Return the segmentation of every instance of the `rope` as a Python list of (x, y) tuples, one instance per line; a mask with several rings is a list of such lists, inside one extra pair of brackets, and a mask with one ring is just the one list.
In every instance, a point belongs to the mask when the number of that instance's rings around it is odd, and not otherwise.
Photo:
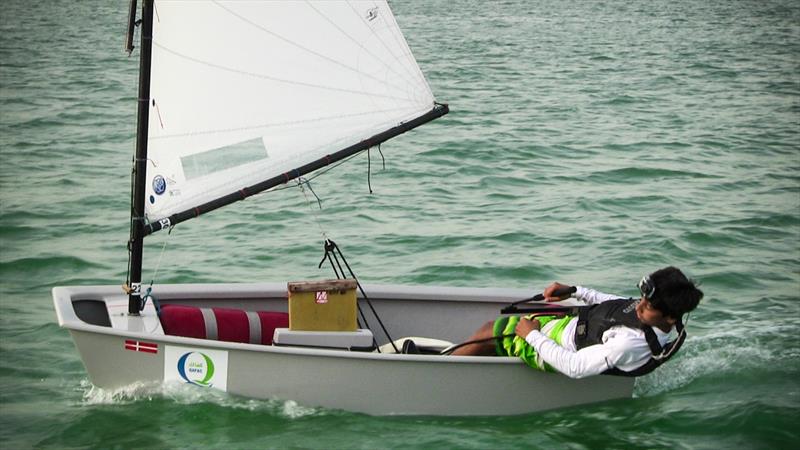
[[(340, 257), (351, 278), (356, 281), (359, 291), (369, 307), (373, 315), (377, 320), (381, 329), (391, 344), (396, 353), (400, 353), (392, 338), (363, 288), (357, 277), (349, 265), (339, 247), (331, 239), (326, 239), (325, 246), (325, 255), (319, 266), (320, 268), (326, 259), (330, 260), (333, 266), (335, 261), (334, 271), (339, 279), (344, 272), (339, 261)], [(359, 305), (359, 310), (366, 323), (366, 319)], [(374, 338), (373, 342), (377, 348)]]
[(373, 191), (371, 185), (371, 164), (370, 149), (367, 149), (368, 172), (367, 175), (369, 193), (373, 195)]
[[(371, 186), (371, 155), (370, 150), (372, 149), (367, 149), (367, 153), (368, 171), (367, 176), (369, 192), (370, 194), (374, 194)], [(385, 158), (380, 148), (380, 143), (377, 146), (378, 151), (381, 156), (382, 160), (382, 170), (386, 170)]]
[[(492, 340), (503, 339), (517, 336), (514, 332), (510, 334), (500, 335), (487, 338), (478, 339), (464, 342), (457, 344), (452, 345), (446, 348), (439, 353), (441, 355), (448, 355), (457, 349), (468, 345), (480, 343), (485, 342)], [(554, 314), (548, 313), (534, 313), (536, 314), (525, 315), (530, 319), (545, 315), (554, 315), (563, 317), (566, 314), (562, 313), (558, 313)]]
[(504, 335), (494, 336), (488, 338), (476, 339), (477, 340), (468, 341), (457, 344), (452, 345), (446, 348), (439, 353), (441, 355), (448, 355), (457, 349), (465, 346), (480, 343), (498, 339), (504, 339), (510, 337), (514, 337), (516, 334), (508, 334)]
[[(323, 226), (319, 213), (322, 209), (322, 203), (320, 198), (314, 191), (309, 180), (299, 176), (297, 179), (297, 184), (303, 194), (307, 204), (313, 215), (316, 224), (320, 231), (324, 240), (327, 240), (327, 234)], [(308, 190), (314, 195), (318, 205), (318, 209), (312, 208), (310, 198), (303, 185), (308, 186)]]
[[(148, 287), (144, 295), (141, 296), (141, 300), (139, 308), (139, 311), (141, 311), (145, 308), (148, 297), (153, 303), (158, 315), (160, 316), (160, 305), (156, 297), (152, 295), (152, 292), (154, 281), (157, 277), (157, 274), (160, 268), (161, 262), (165, 253), (166, 246), (168, 241), (165, 239), (158, 259), (156, 264)], [(168, 238), (171, 233), (174, 227), (170, 227), (167, 236)]]
[(142, 311), (146, 305), (147, 299), (150, 298), (156, 310), (158, 316), (160, 316), (161, 309), (160, 304), (156, 297), (152, 293), (152, 286), (148, 287), (146, 293), (142, 297), (140, 311)]
[[(153, 274), (151, 278), (150, 286), (152, 287), (153, 284), (159, 270), (165, 252), (166, 246), (168, 241), (165, 238), (159, 257), (155, 266)], [(174, 227), (170, 227), (167, 236), (169, 237), (173, 228)]]

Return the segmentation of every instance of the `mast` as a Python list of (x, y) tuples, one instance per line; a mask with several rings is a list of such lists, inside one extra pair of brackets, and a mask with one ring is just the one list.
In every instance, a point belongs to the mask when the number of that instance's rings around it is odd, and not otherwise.
[(154, 0), (143, 0), (142, 7), (142, 15), (141, 43), (137, 121), (136, 150), (133, 171), (133, 180), (130, 239), (129, 244), (130, 261), (129, 270), (129, 314), (138, 316), (141, 299), (141, 282), (145, 212), (145, 193), (147, 154), (149, 112), (153, 17)]

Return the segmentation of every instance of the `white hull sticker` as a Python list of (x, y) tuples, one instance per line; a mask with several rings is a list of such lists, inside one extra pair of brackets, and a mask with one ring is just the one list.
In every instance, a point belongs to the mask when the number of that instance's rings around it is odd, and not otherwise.
[(192, 384), (203, 387), (210, 387), (224, 391), (227, 391), (228, 351), (224, 351), (174, 346), (165, 345), (164, 381), (177, 381)]

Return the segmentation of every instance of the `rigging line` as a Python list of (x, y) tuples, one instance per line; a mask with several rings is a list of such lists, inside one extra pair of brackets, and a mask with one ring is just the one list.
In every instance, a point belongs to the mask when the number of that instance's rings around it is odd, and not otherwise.
[[(367, 154), (368, 170), (367, 177), (369, 192), (371, 194), (373, 194), (373, 190), (371, 186), (371, 156), (370, 149), (366, 149)], [(383, 154), (380, 149), (380, 145), (378, 143), (377, 148), (382, 158), (383, 166), (383, 170), (385, 170), (385, 159)]]
[(169, 235), (170, 235), (173, 228), (174, 227), (170, 227), (168, 232), (163, 244), (159, 257), (155, 266), (154, 271), (150, 283), (150, 288), (154, 284), (154, 280), (156, 279), (165, 251), (167, 244)]
[[(343, 164), (358, 155), (360, 152), (355, 154), (341, 160), (335, 163), (329, 167), (325, 169), (320, 169), (314, 172), (314, 175), (306, 180), (313, 180), (318, 177), (334, 169), (340, 165)], [(271, 192), (279, 191), (287, 189), (295, 188), (295, 186), (289, 185), (284, 186), (279, 186), (264, 192), (264, 194)]]
[[(346, 37), (373, 58), (379, 62), (390, 71), (402, 78), (409, 83), (418, 83), (418, 80), (408, 79), (405, 74), (400, 73), (378, 56), (373, 53), (366, 47), (354, 38), (327, 16), (323, 14), (310, 2), (306, 0), (306, 4), (312, 8), (319, 15)], [(362, 23), (366, 23), (359, 13), (348, 3), (351, 8), (355, 12), (357, 16), (361, 17)], [(372, 28), (367, 25), (370, 30), (372, 30)]]
[(391, 95), (367, 92), (359, 91), (350, 89), (291, 80), (275, 77), (269, 75), (246, 71), (241, 70), (213, 63), (180, 53), (164, 46), (153, 40), (153, 46), (158, 48), (173, 55), (196, 63), (228, 72), (276, 82), (332, 91), (341, 92), (349, 94), (377, 97), (381, 97), (397, 101), (414, 102), (414, 99), (409, 97), (400, 97)]
[[(341, 139), (333, 141), (346, 147), (339, 146), (337, 151), (325, 154), (325, 150), (330, 150), (330, 146), (318, 146), (309, 154), (317, 159), (293, 159), (301, 165), (292, 171), (292, 178), (288, 172), (280, 173), (261, 173), (260, 181), (248, 187), (254, 195), (273, 188), (301, 175), (312, 172), (360, 152), (370, 147), (399, 135), (422, 124), (446, 114), (449, 110), (447, 105), (434, 103), (434, 108), (423, 115), (397, 125), (373, 136), (354, 143), (347, 139)], [(228, 186), (216, 187), (212, 186), (205, 191), (172, 205), (171, 209), (154, 211), (152, 215), (153, 219), (146, 223), (144, 229), (145, 236), (166, 228), (171, 224), (176, 224), (242, 199), (240, 189), (222, 190)], [(246, 186), (244, 182), (251, 182), (259, 172), (255, 169), (236, 177), (240, 180), (239, 185)], [(207, 192), (218, 193), (217, 200), (208, 201), (198, 196)], [(280, 163), (285, 163), (290, 160), (284, 158)], [(263, 165), (254, 165), (263, 169)], [(169, 214), (168, 217), (160, 214)]]
[[(344, 257), (341, 253), (341, 251), (332, 240), (326, 238), (324, 247), (326, 252), (326, 256), (328, 257), (337, 279), (342, 279), (346, 278), (344, 270), (342, 267), (336, 252), (338, 252), (344, 261)], [(356, 301), (357, 308), (365, 327), (366, 328), (371, 330), (365, 314), (358, 301)], [(351, 277), (358, 283), (356, 276), (350, 271)], [(378, 348), (376, 339), (373, 336), (373, 343), (376, 348)], [(362, 288), (361, 292), (365, 296)], [(369, 303), (369, 298), (365, 298)], [(373, 314), (375, 313), (373, 309)], [(378, 351), (380, 353), (379, 348)]]
[[(215, 188), (213, 187), (207, 190), (199, 192), (183, 199), (181, 203), (182, 205), (189, 204), (197, 198), (209, 193), (210, 192), (215, 192)], [(335, 139), (325, 143), (312, 150), (314, 154), (319, 154), (319, 149), (334, 146), (335, 143), (347, 142), (346, 138), (341, 139)], [(240, 178), (251, 179), (256, 175), (262, 172), (263, 168), (262, 166), (257, 166), (252, 171), (244, 172), (240, 175)], [(360, 153), (363, 149), (355, 153)], [(350, 157), (342, 159), (345, 160), (350, 158)], [(351, 157), (356, 155), (354, 153)], [(285, 160), (280, 162), (286, 162)], [(218, 192), (220, 189), (216, 189)]]
[(358, 288), (362, 295), (362, 297), (367, 303), (373, 315), (377, 320), (384, 334), (394, 349), (396, 353), (400, 353), (395, 344), (394, 341), (389, 333), (380, 317), (375, 309), (357, 277), (348, 263), (340, 248), (332, 240), (327, 240), (333, 250), (334, 258), (337, 252), (352, 278), (356, 281)]
[[(329, 261), (337, 279), (341, 279), (345, 278), (343, 269), (342, 269), (334, 251), (333, 252), (333, 247), (328, 244), (331, 240), (326, 238), (324, 242), (324, 247), (325, 253), (317, 268), (321, 268), (325, 261)], [(360, 321), (357, 319), (359, 328), (362, 328), (362, 323), (364, 328), (372, 330), (362, 309), (358, 301), (356, 302), (358, 313), (361, 317)], [(377, 343), (373, 336), (373, 343), (377, 349)], [(379, 348), (378, 351), (380, 353)]]
[(402, 91), (401, 88), (391, 85), (382, 80), (367, 73), (362, 72), (357, 69), (329, 57), (323, 54), (303, 46), (289, 39), (275, 33), (262, 26), (222, 5), (216, 0), (212, 3), (223, 9), (233, 16), (270, 35), (290, 45), (300, 49), (322, 59), (341, 67), (372, 79), (375, 81), (388, 87)]
[[(361, 153), (364, 150), (362, 150), (338, 161), (324, 170), (322, 169), (315, 171), (315, 175), (308, 180), (312, 180), (318, 176), (328, 172)], [(214, 192), (214, 188), (196, 193), (191, 196), (184, 199), (179, 205), (185, 205), (190, 204), (198, 198), (200, 198), (210, 192)], [(252, 171), (241, 174), (241, 178), (246, 178), (250, 179), (255, 174), (260, 173), (260, 169), (255, 169), (256, 171)], [(271, 188), (267, 192), (283, 190), (284, 189), (295, 186), (290, 185), (288, 186)], [(258, 195), (266, 192), (260, 192), (253, 195)], [(158, 215), (162, 212), (156, 211)], [(148, 221), (148, 223), (152, 223), (153, 221)], [(164, 218), (167, 216), (163, 216), (160, 218)], [(154, 221), (161, 220), (159, 218)], [(329, 146), (332, 144), (325, 144)], [(336, 140), (331, 142), (337, 142)]]
[[(320, 169), (314, 172), (314, 176), (307, 179), (312, 180), (319, 176), (324, 174), (353, 158), (364, 151), (362, 150), (338, 161), (326, 169)], [(196, 199), (214, 190), (210, 190), (199, 192), (183, 200), (182, 204), (191, 204)], [(272, 188), (267, 191), (257, 193), (252, 195), (263, 194), (269, 192), (282, 190), (296, 187), (293, 185), (288, 185), (286, 186), (279, 186)], [(249, 177), (253, 175), (253, 173), (249, 172), (242, 175), (243, 176)], [(154, 221), (148, 221), (148, 223), (152, 223)], [(161, 219), (157, 219), (156, 222)], [(166, 216), (160, 217), (165, 218)]]
[(150, 137), (150, 140), (156, 140), (192, 136), (215, 134), (229, 133), (260, 129), (280, 127), (336, 120), (344, 118), (353, 118), (365, 116), (369, 116), (397, 111), (409, 110), (406, 108), (397, 107), (399, 108), (391, 108), (347, 114), (340, 114), (332, 116), (282, 122), (278, 123), (270, 123), (239, 127), (212, 130), (194, 131), (183, 133), (168, 134)]
[[(369, 25), (362, 15), (357, 11), (350, 1), (347, 1), (347, 4), (356, 15), (360, 16), (362, 21), (370, 30), (376, 39), (391, 56), (396, 60), (402, 60), (394, 52), (392, 48), (383, 40), (379, 34), (375, 32), (374, 28), (369, 26)], [(414, 73), (414, 71), (409, 71), (408, 65), (402, 65), (404, 70), (411, 78), (409, 81), (416, 83), (420, 83), (419, 73)], [(378, 19), (385, 23), (386, 23), (383, 19), (380, 14)], [(421, 81), (426, 84), (427, 84), (423, 76)], [(401, 55), (406, 59), (408, 59), (408, 55)]]
[[(330, 171), (345, 163), (361, 154), (364, 150), (362, 151), (340, 160), (335, 163), (324, 169), (320, 169), (314, 172), (314, 175), (309, 178), (306, 178), (306, 180), (310, 181), (315, 179), (320, 176), (325, 174)], [(286, 185), (288, 186), (280, 186), (269, 190), (263, 193), (273, 192), (293, 188), (296, 186)], [(378, 149), (382, 157), (384, 157), (380, 148), (381, 144), (378, 144)], [(383, 169), (385, 169), (385, 159), (384, 164)]]
[[(329, 239), (320, 219), (320, 210), (322, 210), (322, 205), (321, 201), (311, 186), (310, 182), (302, 177), (299, 176), (297, 184), (300, 188), (305, 198), (306, 202), (314, 217), (316, 223), (322, 235), (324, 242), (328, 242)], [(326, 252), (318, 267), (319, 269), (327, 258), (330, 262), (337, 279), (342, 279), (344, 272), (337, 258), (334, 264), (335, 253), (329, 252), (326, 245)], [(316, 198), (319, 204), (319, 210), (312, 207), (309, 197), (304, 189), (303, 184), (305, 184)], [(357, 304), (358, 311), (361, 316), (361, 320), (368, 329), (369, 327), (368, 322), (362, 308)]]
[(377, 147), (378, 149), (379, 154), (381, 155), (382, 161), (382, 170), (386, 170), (385, 159), (381, 149), (381, 144), (379, 143)]
[(342, 279), (343, 277), (337, 269), (336, 265), (334, 264), (334, 260), (332, 259), (330, 250), (328, 248), (327, 244), (328, 240), (325, 240), (326, 244), (324, 246), (325, 253), (323, 257), (318, 266), (319, 270), (326, 261), (330, 262), (333, 271), (337, 279)]
[[(322, 203), (320, 199), (317, 195), (313, 190), (309, 181), (301, 177), (298, 177), (297, 184), (301, 191), (306, 201), (307, 205), (311, 211), (315, 222), (324, 240), (328, 240), (327, 234), (322, 224), (319, 213), (322, 209)], [(303, 186), (304, 184), (308, 186), (309, 189), (316, 199), (318, 203), (319, 208), (318, 210), (312, 207), (310, 199), (304, 187)]]
[(368, 170), (367, 177), (369, 193), (373, 195), (373, 191), (371, 185), (371, 166), (370, 149), (367, 149), (367, 154)]

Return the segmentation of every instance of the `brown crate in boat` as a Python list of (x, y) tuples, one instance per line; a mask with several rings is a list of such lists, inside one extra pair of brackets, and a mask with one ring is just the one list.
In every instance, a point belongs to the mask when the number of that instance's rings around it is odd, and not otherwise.
[(344, 280), (302, 281), (288, 283), (289, 301), (289, 329), (293, 331), (356, 331), (357, 327), (356, 312), (356, 280)]

